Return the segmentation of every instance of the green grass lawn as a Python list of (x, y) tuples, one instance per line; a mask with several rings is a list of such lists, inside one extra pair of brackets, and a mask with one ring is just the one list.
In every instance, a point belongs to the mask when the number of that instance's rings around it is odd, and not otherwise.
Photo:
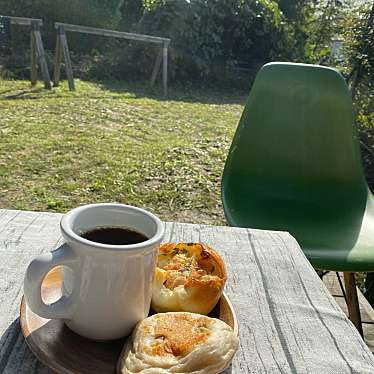
[(77, 91), (70, 93), (65, 83), (49, 92), (43, 89), (41, 85), (31, 90), (29, 81), (0, 81), (0, 177), (0, 207), (5, 208), (64, 212), (74, 207), (85, 203), (114, 201), (143, 207), (157, 213), (163, 220), (177, 220), (185, 222), (225, 224), (220, 198), (220, 179), (228, 149), (243, 108), (245, 93), (206, 90), (172, 89), (167, 100), (163, 100), (158, 89), (151, 90), (146, 84), (130, 85), (126, 83), (102, 84), (76, 81)]
[[(28, 81), (0, 81), (0, 208), (64, 212), (81, 204), (96, 202), (121, 202), (146, 208), (158, 214), (162, 219), (196, 223), (225, 224), (220, 197), (220, 181), (225, 159), (245, 101), (246, 93), (185, 89), (175, 89), (171, 91), (168, 100), (163, 100), (157, 88), (152, 90), (145, 84), (112, 83), (101, 84), (76, 81), (77, 92), (69, 92), (65, 83), (52, 91), (45, 91), (41, 85), (32, 90)], [(358, 280), (362, 287), (362, 273)]]

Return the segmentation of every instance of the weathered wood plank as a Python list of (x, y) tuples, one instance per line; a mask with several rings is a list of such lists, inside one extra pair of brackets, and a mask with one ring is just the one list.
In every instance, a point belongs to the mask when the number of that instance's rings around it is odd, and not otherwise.
[(59, 84), (61, 68), (62, 52), (60, 36), (60, 34), (58, 34), (56, 38), (56, 43), (54, 59), (54, 66), (53, 83), (56, 88)]
[(68, 46), (67, 39), (64, 27), (60, 26), (58, 30), (58, 34), (60, 41), (65, 64), (65, 69), (68, 81), (69, 88), (70, 92), (75, 90), (75, 85), (74, 81), (72, 65)]
[(164, 43), (163, 46), (163, 92), (165, 98), (167, 96), (168, 82), (168, 43)]
[[(39, 65), (42, 71), (45, 87), (50, 89), (51, 87), (49, 76), (45, 75), (45, 71), (46, 64), (44, 54), (44, 49), (43, 45), (41, 41), (41, 35), (40, 37), (40, 41), (35, 38), (35, 32), (40, 30), (40, 28), (43, 24), (42, 19), (20, 17), (6, 16), (0, 15), (0, 17), (5, 17), (9, 18), (12, 25), (31, 26), (30, 45), (30, 52), (31, 50), (30, 61), (31, 64), (30, 69), (30, 77), (31, 85), (35, 86), (37, 82), (37, 60), (42, 56)], [(41, 43), (41, 47), (37, 46)], [(39, 51), (43, 52), (39, 55)]]
[(65, 31), (76, 32), (81, 33), (92, 34), (102, 36), (114, 37), (147, 42), (151, 42), (161, 44), (165, 42), (170, 42), (170, 39), (166, 38), (159, 37), (147, 35), (139, 34), (124, 32), (113, 30), (102, 29), (91, 27), (75, 25), (63, 23), (55, 22), (55, 28), (61, 27), (61, 26), (65, 28)]
[(20, 17), (6, 16), (0, 15), (2, 17), (9, 17), (11, 21), (11, 24), (16, 25), (31, 26), (32, 22), (34, 22), (38, 23), (39, 27), (43, 25), (43, 21), (40, 19), (32, 18)]
[[(199, 241), (208, 243), (221, 254), (226, 264), (228, 275), (226, 291), (234, 306), (238, 317), (240, 338), (240, 349), (226, 374), (261, 373), (337, 373), (341, 374), (352, 373), (368, 374), (374, 372), (374, 359), (355, 328), (337, 305), (301, 251), (295, 240), (287, 233), (236, 228), (172, 223), (166, 223), (165, 241)], [(46, 373), (47, 369), (31, 355), (20, 334), (17, 318), (22, 289), (23, 275), (30, 260), (38, 254), (53, 249), (62, 242), (59, 227), (60, 214), (0, 210), (0, 373)]]
[[(363, 330), (364, 340), (367, 345), (373, 354), (374, 352), (374, 310), (359, 289), (357, 288), (358, 297)], [(336, 302), (348, 317), (348, 311), (346, 303), (340, 286), (335, 272), (330, 272), (323, 277), (323, 281), (327, 288), (334, 298)], [(339, 273), (339, 277), (344, 285), (343, 273)]]
[(160, 50), (156, 58), (156, 59), (153, 70), (151, 78), (151, 86), (153, 86), (156, 80), (158, 74), (160, 70), (162, 60), (163, 56), (163, 49), (160, 49)]
[[(97, 28), (63, 23), (55, 22), (55, 28), (59, 30), (64, 30), (64, 36), (60, 35), (60, 39), (65, 60), (65, 66), (67, 61), (65, 56), (69, 54), (66, 53), (67, 47), (67, 43), (65, 43), (66, 37), (65, 32), (68, 31), (109, 37), (113, 37), (139, 41), (156, 43), (162, 45), (162, 55), (157, 57), (151, 79), (151, 85), (154, 84), (160, 66), (161, 58), (163, 61), (163, 86), (164, 96), (167, 96), (167, 81), (168, 47), (171, 40), (168, 38), (164, 38), (141, 34), (137, 34)], [(74, 90), (74, 82), (72, 76), (72, 70), (66, 65), (67, 73), (69, 70), (68, 78), (70, 90)], [(55, 68), (56, 70), (56, 63)]]
[(34, 33), (32, 31), (30, 34), (30, 51), (31, 59), (30, 63), (31, 63), (30, 75), (31, 85), (34, 86), (36, 85), (37, 81), (37, 61), (36, 50)]
[(35, 41), (36, 57), (38, 64), (37, 64), (41, 71), (42, 78), (44, 82), (45, 88), (50, 89), (51, 89), (51, 87), (48, 69), (45, 59), (44, 50), (43, 46), (41, 42), (41, 36), (39, 31), (33, 31), (32, 33)]
[(40, 31), (38, 30), (32, 32), (34, 33), (35, 43), (37, 54), (38, 66), (40, 67), (41, 71), (42, 78), (46, 89), (52, 89), (50, 77), (47, 64), (46, 61), (44, 49), (41, 37)]
[(363, 334), (361, 318), (358, 300), (358, 298), (354, 273), (350, 273), (344, 272), (345, 293), (346, 291), (347, 305), (349, 314), (349, 318), (355, 326), (361, 335), (362, 336)]
[(51, 89), (52, 87), (50, 77), (46, 60), (44, 48), (41, 36), (39, 23), (33, 21), (31, 26), (32, 28), (32, 33), (34, 37), (37, 57), (38, 63), (38, 65), (40, 68), (45, 87), (47, 89)]

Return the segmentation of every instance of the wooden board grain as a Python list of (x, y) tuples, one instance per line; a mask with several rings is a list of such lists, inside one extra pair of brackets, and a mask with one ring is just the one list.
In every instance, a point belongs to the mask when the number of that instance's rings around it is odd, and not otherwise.
[[(207, 243), (219, 252), (225, 262), (228, 274), (225, 290), (235, 308), (239, 326), (240, 347), (230, 367), (224, 374), (238, 374), (249, 373), (264, 374), (277, 373), (290, 374), (309, 373), (374, 374), (374, 358), (355, 328), (336, 303), (307, 260), (294, 238), (287, 233), (261, 230), (168, 222), (165, 226), (165, 242), (196, 241)], [(62, 215), (55, 213), (8, 210), (0, 210), (0, 373), (5, 374), (47, 374), (50, 370), (37, 360), (25, 342), (18, 319), (24, 275), (27, 266), (34, 257), (58, 247), (62, 242), (59, 224)]]
[[(28, 345), (37, 358), (56, 373), (69, 374), (88, 374), (95, 373), (106, 374), (115, 373), (118, 360), (126, 342), (126, 338), (107, 342), (96, 342), (82, 337), (76, 334), (66, 327), (62, 320), (50, 320), (42, 318), (31, 311), (23, 298), (20, 310), (20, 320), (22, 331)], [(61, 297), (61, 267), (56, 267), (46, 277), (42, 287), (42, 297), (44, 302), (51, 303), (57, 300)], [(232, 327), (235, 333), (238, 335), (238, 328), (237, 319), (232, 306), (225, 294), (210, 315), (213, 317), (221, 319)]]

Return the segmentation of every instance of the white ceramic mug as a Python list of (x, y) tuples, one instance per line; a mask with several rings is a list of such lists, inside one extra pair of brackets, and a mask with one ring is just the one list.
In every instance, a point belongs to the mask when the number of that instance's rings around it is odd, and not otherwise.
[[(24, 291), (27, 303), (31, 310), (42, 317), (50, 319), (63, 319), (70, 329), (87, 338), (98, 340), (107, 340), (119, 338), (129, 334), (137, 322), (148, 316), (152, 292), (152, 284), (158, 248), (164, 233), (164, 225), (156, 216), (142, 209), (120, 204), (92, 204), (76, 208), (64, 215), (60, 225), (65, 244), (51, 252), (37, 257), (30, 264), (26, 272), (24, 283)], [(93, 242), (81, 237), (80, 234), (102, 227), (125, 227), (142, 233), (149, 239), (143, 242), (127, 245), (112, 245)], [(41, 297), (41, 286), (44, 278), (51, 268), (64, 264), (62, 275), (62, 297), (56, 302), (49, 305), (45, 304)]]

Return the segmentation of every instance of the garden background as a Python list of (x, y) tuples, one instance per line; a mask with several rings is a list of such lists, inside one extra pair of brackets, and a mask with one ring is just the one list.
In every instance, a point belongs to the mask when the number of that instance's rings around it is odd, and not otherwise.
[(220, 179), (226, 156), (247, 95), (258, 68), (270, 61), (290, 61), (321, 64), (338, 68), (346, 79), (352, 91), (366, 174), (370, 187), (374, 188), (373, 85), (374, 75), (374, 1), (343, 0), (63, 0), (22, 0), (14, 1), (0, 0), (0, 15), (42, 18), (44, 23), (42, 34), (49, 66), (52, 72), (56, 33), (53, 22), (61, 22), (141, 33), (171, 38), (169, 62), (170, 91), (167, 100), (162, 99), (159, 87), (149, 88), (149, 80), (157, 50), (145, 44), (96, 36), (68, 33), (75, 77), (79, 78), (76, 92), (69, 92), (65, 83), (49, 92), (39, 86), (31, 89), (28, 81), (30, 73), (30, 35), (23, 27), (13, 26), (10, 41), (0, 45), (0, 177), (0, 203), (2, 207), (63, 212), (79, 204), (95, 201), (117, 201), (143, 206), (159, 214), (163, 219), (216, 224), (225, 224), (220, 198)]

